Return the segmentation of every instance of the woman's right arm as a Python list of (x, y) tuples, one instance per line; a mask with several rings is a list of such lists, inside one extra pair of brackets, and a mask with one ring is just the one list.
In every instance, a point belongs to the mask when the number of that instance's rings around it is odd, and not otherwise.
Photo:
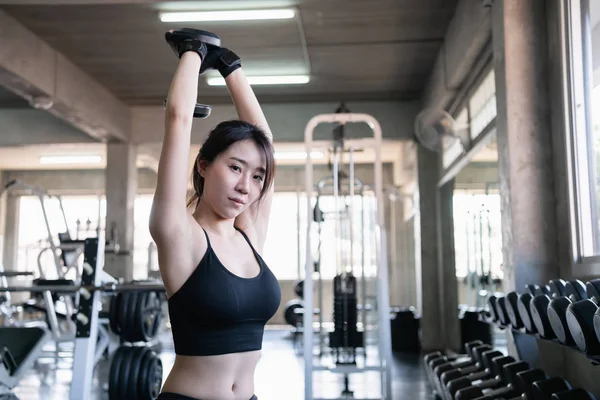
[(192, 51), (187, 51), (181, 56), (168, 93), (165, 114), (165, 133), (158, 168), (157, 184), (151, 211), (149, 225), (151, 235), (159, 247), (164, 244), (189, 233), (189, 214), (186, 207), (186, 199), (188, 183), (188, 164), (190, 149), (191, 131), (193, 119), (193, 113), (197, 97), (198, 78), (201, 61), (200, 56)]

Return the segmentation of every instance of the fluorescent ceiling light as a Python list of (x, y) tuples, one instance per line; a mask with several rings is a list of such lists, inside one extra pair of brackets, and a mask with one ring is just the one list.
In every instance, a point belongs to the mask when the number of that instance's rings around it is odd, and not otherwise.
[(294, 18), (295, 14), (295, 9), (267, 9), (263, 10), (241, 10), (219, 11), (184, 12), (168, 12), (159, 14), (162, 22), (203, 22), (226, 21), (261, 20), (288, 19)]
[[(310, 81), (310, 77), (306, 75), (292, 75), (288, 76), (248, 76), (247, 80), (250, 85), (278, 85), (301, 84), (305, 84)], [(225, 86), (225, 82), (224, 78), (220, 77), (207, 77), (207, 84), (210, 86)]]
[[(307, 152), (297, 151), (290, 151), (288, 152), (285, 151), (281, 152), (275, 152), (275, 159), (284, 160), (299, 160), (306, 159)], [(311, 159), (321, 158), (325, 155), (322, 152), (314, 151), (311, 154)]]
[(62, 155), (58, 156), (51, 155), (53, 156), (41, 156), (39, 160), (40, 164), (97, 164), (102, 162), (102, 157), (99, 155)]

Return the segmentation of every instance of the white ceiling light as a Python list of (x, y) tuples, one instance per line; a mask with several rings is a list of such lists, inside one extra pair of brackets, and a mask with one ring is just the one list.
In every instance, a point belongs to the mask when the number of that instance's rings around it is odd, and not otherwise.
[(41, 156), (39, 159), (40, 164), (98, 164), (102, 162), (102, 157), (99, 155), (50, 155), (46, 156)]
[[(299, 160), (306, 159), (307, 152), (297, 151), (283, 151), (279, 152), (275, 152), (274, 159), (283, 160)], [(310, 153), (311, 155), (311, 159), (316, 159), (321, 158), (325, 155), (322, 152), (314, 151)]]
[(262, 20), (291, 19), (295, 16), (295, 9), (266, 9), (264, 10), (241, 10), (219, 11), (185, 12), (167, 12), (159, 14), (162, 22), (204, 22), (227, 21)]
[[(301, 84), (305, 84), (310, 81), (310, 77), (307, 75), (293, 75), (287, 76), (248, 76), (247, 80), (250, 85), (278, 85)], [(209, 86), (225, 86), (225, 80), (220, 77), (208, 77), (206, 81)]]

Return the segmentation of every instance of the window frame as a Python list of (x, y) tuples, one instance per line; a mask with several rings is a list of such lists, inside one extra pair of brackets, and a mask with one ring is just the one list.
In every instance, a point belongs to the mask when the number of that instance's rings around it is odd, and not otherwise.
[(573, 269), (573, 276), (588, 276), (600, 273), (600, 233), (597, 225), (592, 222), (598, 220), (598, 211), (594, 204), (596, 199), (593, 190), (594, 186), (592, 181), (595, 177), (593, 165), (595, 157), (593, 146), (592, 108), (591, 95), (593, 83), (591, 76), (591, 32), (589, 28), (589, 3), (585, 0), (564, 1), (560, 4), (562, 45), (561, 54), (563, 70), (563, 89), (565, 97), (566, 134), (564, 139), (569, 193), (569, 208)]
[[(476, 138), (471, 138), (471, 128), (468, 129), (463, 140), (466, 142), (466, 147), (462, 153), (446, 166), (444, 166), (444, 152), (440, 151), (439, 155), (440, 177), (437, 187), (439, 188), (458, 175), (463, 168), (468, 165), (473, 156), (479, 152), (484, 147), (495, 137), (496, 127), (496, 116), (477, 134)], [(488, 76), (493, 70), (493, 57), (490, 43), (486, 49), (482, 54), (479, 68), (473, 79), (467, 83), (467, 89), (456, 97), (454, 101), (448, 108), (450, 114), (455, 118), (466, 109), (467, 116), (467, 122), (470, 126), (472, 119), (470, 101)]]

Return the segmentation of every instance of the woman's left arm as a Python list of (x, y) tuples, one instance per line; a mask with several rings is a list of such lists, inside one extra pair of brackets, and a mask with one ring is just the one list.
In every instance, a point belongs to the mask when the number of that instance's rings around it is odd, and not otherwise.
[(238, 115), (239, 119), (253, 124), (259, 127), (265, 131), (272, 142), (273, 136), (261, 107), (252, 88), (249, 84), (242, 68), (239, 68), (231, 73), (226, 79), (226, 83)]
[[(239, 119), (253, 124), (265, 131), (272, 143), (273, 136), (263, 112), (253, 90), (247, 80), (242, 68), (238, 68), (225, 78), (227, 86), (231, 96), (238, 115)], [(235, 225), (246, 233), (252, 241), (255, 248), (262, 253), (267, 233), (268, 225), (274, 190), (274, 181), (262, 200), (253, 204), (245, 211), (236, 218)]]

